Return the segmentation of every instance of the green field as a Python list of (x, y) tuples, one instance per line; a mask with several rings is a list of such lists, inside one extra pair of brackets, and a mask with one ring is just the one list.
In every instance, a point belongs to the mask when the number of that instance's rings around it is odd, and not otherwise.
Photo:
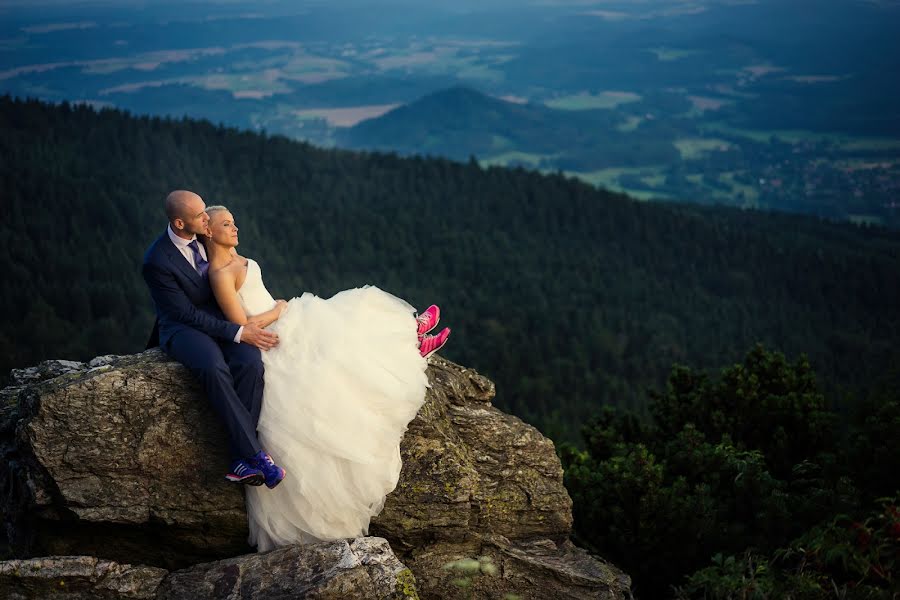
[(743, 202), (740, 207), (747, 208), (758, 208), (759, 190), (749, 185), (734, 180), (736, 172), (728, 172), (719, 175), (719, 180), (724, 183), (730, 186), (732, 190), (732, 201), (739, 193), (743, 193)]
[(605, 91), (597, 94), (593, 94), (585, 92), (566, 96), (562, 96), (545, 102), (548, 107), (563, 110), (581, 110), (612, 109), (620, 105), (641, 100), (641, 96), (635, 93), (620, 91)]
[(884, 225), (884, 219), (880, 217), (871, 215), (848, 215), (848, 219), (853, 223), (860, 225)]
[(795, 143), (815, 138), (830, 137), (825, 135), (803, 130), (753, 130), (737, 128), (718, 122), (713, 122), (700, 125), (700, 129), (705, 133), (720, 133), (735, 136), (743, 137), (757, 142), (764, 143), (768, 142), (774, 136), (784, 142), (791, 143)]
[(682, 138), (676, 140), (674, 144), (680, 153), (683, 160), (689, 160), (698, 158), (707, 153), (721, 150), (725, 150), (731, 147), (731, 144), (725, 140), (717, 138)]
[(472, 80), (480, 82), (493, 83), (501, 82), (504, 77), (503, 72), (484, 64), (473, 64), (462, 68), (456, 72), (456, 76), (460, 79), (467, 80)]
[(625, 118), (627, 119), (621, 124), (617, 126), (617, 130), (624, 132), (630, 132), (636, 130), (643, 121), (644, 119), (643, 117), (631, 115)]
[(666, 177), (661, 173), (657, 173), (641, 177), (641, 181), (649, 187), (654, 188), (661, 186), (665, 181)]
[(855, 138), (846, 138), (840, 145), (841, 149), (845, 151), (889, 151), (900, 150), (900, 140), (891, 138), (866, 138), (859, 137)]
[(556, 155), (549, 155), (530, 153), (518, 151), (510, 151), (504, 153), (489, 157), (479, 161), (482, 166), (503, 166), (525, 164), (535, 168), (545, 159), (553, 159)]
[(664, 181), (665, 177), (662, 172), (664, 166), (608, 168), (589, 172), (566, 172), (566, 174), (580, 179), (595, 186), (617, 192), (625, 193), (639, 200), (662, 199), (671, 197), (668, 194), (644, 189), (629, 188), (621, 185), (619, 178), (624, 175), (631, 175), (636, 176), (649, 185), (659, 185)]

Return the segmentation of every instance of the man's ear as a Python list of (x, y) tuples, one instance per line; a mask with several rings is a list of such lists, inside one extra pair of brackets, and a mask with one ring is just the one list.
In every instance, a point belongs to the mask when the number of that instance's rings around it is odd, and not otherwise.
[(180, 230), (184, 229), (185, 225), (184, 221), (180, 218), (176, 218), (175, 220), (174, 218), (173, 224), (176, 229)]

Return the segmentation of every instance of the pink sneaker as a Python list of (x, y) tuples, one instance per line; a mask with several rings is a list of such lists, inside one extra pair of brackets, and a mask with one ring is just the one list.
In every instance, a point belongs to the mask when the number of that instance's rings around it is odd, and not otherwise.
[(445, 345), (450, 335), (450, 328), (445, 328), (435, 335), (425, 335), (421, 337), (419, 348), (421, 356), (427, 359)]
[(436, 305), (431, 305), (422, 313), (417, 316), (416, 320), (418, 324), (417, 333), (420, 336), (433, 330), (439, 322), (440, 318), (440, 308)]

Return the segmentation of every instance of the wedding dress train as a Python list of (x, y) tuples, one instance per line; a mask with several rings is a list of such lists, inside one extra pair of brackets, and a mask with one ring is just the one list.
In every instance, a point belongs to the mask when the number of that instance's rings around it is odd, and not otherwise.
[[(406, 302), (373, 286), (343, 291), (326, 300), (308, 293), (293, 299), (270, 329), (279, 335), (279, 346), (262, 353), (266, 373), (263, 403), (257, 431), (262, 446), (288, 474), (278, 488), (248, 487), (246, 491), (251, 544), (261, 551), (284, 545), (367, 535), (370, 519), (381, 511), (386, 495), (396, 487), (401, 467), (399, 444), (405, 430), (423, 403), (427, 386), (426, 361), (418, 352), (414, 308)], [(276, 303), (264, 286), (259, 264), (249, 259), (247, 276), (237, 295), (249, 316), (270, 310)]]

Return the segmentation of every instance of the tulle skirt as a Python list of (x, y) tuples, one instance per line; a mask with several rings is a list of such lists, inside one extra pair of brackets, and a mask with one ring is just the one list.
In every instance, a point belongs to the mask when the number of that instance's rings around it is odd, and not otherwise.
[(401, 468), (399, 445), (404, 431), (423, 403), (427, 386), (426, 361), (418, 353), (414, 309), (409, 304), (373, 286), (343, 291), (326, 301), (309, 293), (291, 300), (280, 319), (270, 327), (281, 338), (278, 347), (262, 353), (265, 370), (265, 384), (262, 409), (257, 430), (261, 445), (288, 474), (277, 488), (247, 487), (247, 505), (251, 543), (261, 551), (288, 544), (305, 543), (367, 535), (370, 519), (381, 511), (386, 495), (396, 487)]

